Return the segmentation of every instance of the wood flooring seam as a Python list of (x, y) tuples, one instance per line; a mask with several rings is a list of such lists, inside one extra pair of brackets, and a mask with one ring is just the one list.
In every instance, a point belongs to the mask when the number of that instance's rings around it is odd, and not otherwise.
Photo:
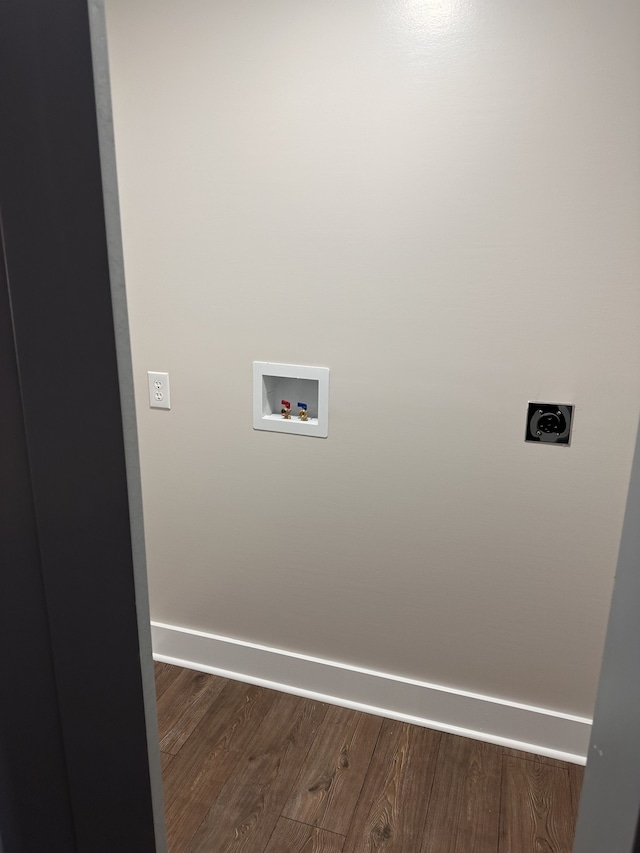
[(318, 830), (329, 833), (329, 834), (336, 835), (346, 840), (346, 835), (342, 833), (312, 824), (307, 823), (288, 816), (280, 815), (285, 818), (285, 819), (309, 828), (314, 830)]
[(259, 853), (265, 853), (269, 846), (278, 826), (278, 822), (276, 821), (271, 832), (266, 840), (266, 842)]
[(434, 784), (437, 777), (441, 758), (441, 754), (443, 747), (443, 741), (442, 734), (441, 732), (438, 741), (433, 773), (430, 781), (427, 805), (425, 812), (424, 819), (420, 834), (420, 847), (424, 847), (427, 828), (427, 823), (429, 819), (430, 810)]
[(503, 792), (504, 770), (504, 760), (505, 756), (503, 751), (500, 762), (500, 773), (499, 796), (499, 809), (498, 813), (499, 817), (498, 824), (498, 831), (496, 843), (495, 853), (500, 853), (501, 838), (502, 832), (503, 806)]
[[(208, 811), (206, 816), (205, 815), (199, 824), (192, 836), (187, 847), (184, 849), (184, 853), (188, 853), (192, 849), (193, 841), (196, 837), (200, 829), (207, 817), (209, 813)], [(213, 809), (213, 802), (211, 807)]]

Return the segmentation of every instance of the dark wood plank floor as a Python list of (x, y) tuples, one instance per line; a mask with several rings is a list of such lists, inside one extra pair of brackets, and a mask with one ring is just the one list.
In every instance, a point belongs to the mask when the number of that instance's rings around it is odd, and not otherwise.
[(156, 681), (169, 853), (542, 853), (570, 853), (583, 771), (582, 767), (341, 708), (156, 662)]

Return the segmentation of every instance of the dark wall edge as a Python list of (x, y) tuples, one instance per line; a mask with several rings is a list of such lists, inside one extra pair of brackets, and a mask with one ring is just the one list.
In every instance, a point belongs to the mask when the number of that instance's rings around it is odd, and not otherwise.
[(167, 846), (164, 813), (154, 673), (152, 663), (152, 644), (143, 515), (143, 508), (131, 347), (126, 292), (111, 94), (105, 4), (105, 0), (88, 0), (88, 4), (101, 167), (108, 257), (112, 299), (126, 463), (136, 599), (138, 618), (138, 631), (142, 657), (141, 663), (156, 841), (158, 853), (166, 853)]

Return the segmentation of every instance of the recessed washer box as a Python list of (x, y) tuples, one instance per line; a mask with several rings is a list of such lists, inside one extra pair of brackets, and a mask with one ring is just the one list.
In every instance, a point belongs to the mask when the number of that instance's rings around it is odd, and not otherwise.
[[(328, 436), (328, 414), (329, 368), (262, 362), (253, 362), (253, 429), (325, 438)], [(282, 416), (282, 399), (291, 404), (291, 418), (287, 419)], [(307, 406), (307, 420), (300, 420), (301, 403)]]

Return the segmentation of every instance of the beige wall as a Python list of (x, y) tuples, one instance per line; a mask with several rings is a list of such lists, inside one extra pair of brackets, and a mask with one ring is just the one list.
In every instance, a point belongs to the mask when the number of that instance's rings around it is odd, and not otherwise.
[[(637, 3), (483, 0), (107, 0), (119, 180), (140, 434), (152, 615), (157, 620), (566, 712), (591, 714), (615, 565), (639, 409), (640, 371), (639, 130), (640, 10)], [(324, 365), (331, 368), (330, 431), (327, 440), (254, 432), (251, 425), (252, 360)], [(528, 399), (576, 403), (573, 447), (565, 449), (523, 443), (526, 404)], [(146, 370), (170, 371), (173, 411), (148, 410)]]

